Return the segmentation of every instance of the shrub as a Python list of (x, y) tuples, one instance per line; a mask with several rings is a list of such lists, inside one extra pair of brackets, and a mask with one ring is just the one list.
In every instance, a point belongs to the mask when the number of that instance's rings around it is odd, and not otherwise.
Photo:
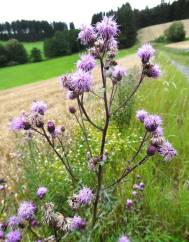
[(9, 40), (5, 46), (8, 56), (8, 61), (13, 62), (20, 64), (23, 64), (28, 62), (28, 57), (27, 52), (22, 43), (21, 43), (15, 39), (11, 39), (13, 40)]
[(185, 32), (183, 23), (179, 22), (176, 22), (172, 24), (171, 25), (165, 32), (165, 35), (168, 41), (173, 42), (183, 41), (185, 38)]
[(57, 31), (54, 36), (53, 38), (47, 39), (44, 42), (44, 51), (45, 55), (47, 58), (51, 58), (61, 56), (67, 55), (71, 53), (69, 39), (69, 31), (67, 30), (63, 31)]
[(31, 50), (30, 58), (31, 62), (38, 62), (42, 61), (42, 59), (41, 50), (35, 47)]
[(7, 62), (8, 62), (8, 54), (6, 49), (1, 43), (0, 45), (0, 67), (6, 66)]

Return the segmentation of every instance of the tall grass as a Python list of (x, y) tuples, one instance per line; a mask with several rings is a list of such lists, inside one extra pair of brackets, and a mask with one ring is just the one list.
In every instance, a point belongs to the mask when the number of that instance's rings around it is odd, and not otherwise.
[[(141, 124), (135, 119), (135, 111), (141, 108), (145, 108), (149, 113), (156, 113), (162, 116), (164, 122), (165, 136), (174, 146), (178, 152), (178, 156), (169, 163), (164, 161), (160, 157), (150, 160), (127, 180), (118, 187), (112, 197), (108, 197), (106, 193), (103, 194), (107, 200), (106, 207), (107, 214), (102, 214), (95, 235), (88, 235), (89, 241), (97, 242), (102, 241), (112, 242), (117, 240), (118, 236), (122, 233), (127, 233), (133, 242), (185, 242), (189, 240), (188, 230), (189, 224), (189, 187), (188, 182), (189, 168), (189, 155), (188, 151), (189, 143), (188, 135), (189, 125), (189, 84), (185, 76), (177, 70), (176, 70), (166, 52), (160, 51), (157, 60), (161, 65), (163, 72), (162, 76), (159, 80), (146, 79), (135, 98), (135, 102), (132, 105), (132, 114), (129, 124), (121, 132), (114, 123), (110, 128), (108, 135), (107, 151), (111, 154), (104, 181), (107, 185), (113, 179), (119, 176), (122, 168), (137, 146), (138, 137), (143, 135), (144, 131)], [(25, 150), (24, 161), (23, 165), (26, 177), (27, 192), (22, 193), (21, 197), (28, 196), (35, 200), (35, 194), (36, 188), (40, 185), (46, 185), (50, 189), (47, 198), (55, 202), (61, 212), (67, 207), (65, 197), (70, 193), (64, 182), (67, 178), (61, 168), (58, 162), (49, 151), (44, 148), (38, 151), (36, 147), (30, 146), (30, 148)], [(79, 162), (81, 168), (77, 171), (84, 184), (93, 185), (93, 176), (87, 172), (86, 165), (86, 147), (84, 146), (83, 137), (81, 133), (75, 130), (73, 135), (77, 142), (72, 143), (72, 148), (69, 154), (73, 163)], [(130, 197), (131, 187), (135, 180), (135, 174), (140, 174), (145, 184), (145, 188), (143, 205), (141, 210), (138, 214), (130, 216), (127, 220), (127, 210), (125, 206), (126, 199)], [(94, 133), (94, 130), (89, 130), (94, 138), (90, 139), (94, 148), (98, 149), (99, 137), (98, 132)], [(83, 235), (72, 234), (64, 241), (73, 241), (77, 240), (84, 241)], [(116, 205), (110, 201), (116, 200)]]

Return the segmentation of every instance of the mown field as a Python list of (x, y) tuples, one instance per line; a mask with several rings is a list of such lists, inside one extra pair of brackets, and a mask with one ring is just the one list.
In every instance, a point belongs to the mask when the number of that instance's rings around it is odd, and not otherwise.
[[(12, 87), (21, 86), (21, 85), (35, 82), (43, 80), (46, 80), (50, 78), (59, 76), (64, 73), (69, 72), (74, 68), (74, 65), (78, 59), (79, 55), (80, 54), (76, 54), (68, 56), (67, 56), (44, 61), (39, 63), (33, 63), (15, 66), (12, 67), (0, 68), (0, 88), (1, 90), (10, 88)], [(134, 46), (133, 48), (121, 50), (119, 53), (118, 58), (121, 58), (127, 55), (131, 54), (135, 52), (138, 46)]]

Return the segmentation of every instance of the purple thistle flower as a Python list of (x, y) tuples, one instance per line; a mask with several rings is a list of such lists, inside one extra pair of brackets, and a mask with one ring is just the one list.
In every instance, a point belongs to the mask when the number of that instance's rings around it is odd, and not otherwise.
[(163, 136), (164, 132), (163, 134), (163, 128), (159, 126), (158, 126), (156, 130), (153, 132), (153, 136)]
[(96, 29), (99, 35), (102, 36), (103, 39), (107, 40), (111, 39), (111, 38), (116, 36), (118, 31), (118, 26), (116, 22), (113, 17), (113, 16), (108, 17), (106, 16), (105, 15), (100, 23), (99, 21), (96, 25)]
[(133, 203), (132, 199), (127, 199), (126, 205), (128, 208), (132, 207)]
[(148, 77), (155, 78), (155, 79), (160, 77), (161, 75), (161, 71), (159, 65), (155, 64), (156, 65), (150, 65), (150, 67), (146, 74), (147, 74)]
[(96, 35), (94, 29), (91, 25), (83, 25), (80, 30), (79, 34), (78, 35), (78, 39), (80, 39), (81, 43), (81, 44), (85, 45), (89, 45), (93, 43), (95, 41), (96, 37)]
[(144, 122), (144, 120), (148, 115), (148, 114), (145, 110), (141, 109), (142, 110), (138, 110), (136, 114), (136, 117), (139, 121)]
[(173, 157), (177, 155), (177, 152), (173, 147), (168, 141), (164, 141), (162, 145), (158, 147), (158, 152), (166, 161), (170, 161)]
[(20, 204), (20, 205), (18, 209), (18, 216), (21, 221), (26, 220), (31, 220), (33, 218), (34, 214), (36, 211), (36, 207), (33, 202), (29, 201), (25, 201), (21, 203)]
[(89, 71), (90, 71), (94, 68), (96, 63), (95, 59), (92, 55), (88, 54), (84, 55), (82, 55), (80, 59), (77, 63), (77, 68), (82, 70), (86, 72)]
[(44, 198), (44, 197), (48, 191), (49, 190), (45, 187), (39, 187), (36, 194), (37, 194), (37, 195), (40, 199)]
[(8, 226), (9, 226), (14, 230), (17, 228), (20, 222), (19, 218), (16, 216), (11, 216), (8, 220)]
[(148, 44), (144, 44), (142, 47), (138, 49), (137, 54), (138, 56), (141, 60), (143, 64), (144, 64), (148, 63), (150, 59), (155, 53), (155, 51), (151, 45), (147, 43)]
[(49, 120), (47, 124), (47, 129), (50, 134), (53, 134), (55, 130), (55, 125), (53, 121)]
[(156, 115), (148, 115), (144, 120), (144, 125), (147, 131), (152, 132), (154, 132), (157, 128), (159, 126), (162, 124), (162, 118), (161, 120), (160, 116)]
[(140, 190), (140, 185), (136, 184), (134, 184), (133, 187), (133, 189), (138, 190)]
[(72, 75), (71, 74), (67, 74), (67, 75), (62, 76), (60, 80), (62, 84), (62, 86), (66, 88), (71, 91), (72, 89)]
[(82, 188), (79, 192), (77, 196), (78, 201), (79, 199), (80, 204), (86, 205), (91, 203), (91, 202), (93, 198), (93, 194), (91, 189), (86, 187)]
[(142, 182), (140, 182), (139, 187), (140, 185), (140, 190), (143, 191), (145, 187), (144, 183)]
[(24, 129), (24, 124), (25, 120), (24, 116), (18, 116), (20, 117), (15, 117), (11, 122), (11, 126), (10, 124), (11, 130), (16, 131), (20, 131), (18, 130)]
[(136, 191), (132, 191), (132, 195), (135, 196), (137, 195), (137, 192)]
[(90, 73), (89, 72), (85, 72), (81, 70), (78, 70), (77, 72), (73, 74), (72, 79), (72, 84), (73, 90), (71, 90), (78, 94), (81, 94), (85, 92), (89, 92), (91, 87), (92, 77)]
[(35, 101), (32, 103), (31, 110), (33, 112), (34, 112), (38, 113), (42, 115), (44, 115), (44, 114), (47, 110), (47, 104), (42, 101)]
[(130, 242), (130, 241), (127, 236), (124, 235), (120, 237), (118, 241), (119, 242)]
[(118, 81), (121, 81), (124, 76), (126, 76), (126, 70), (120, 66), (116, 65), (114, 68), (113, 72), (112, 73), (112, 77)]
[(3, 231), (1, 229), (0, 231), (0, 240), (3, 240), (5, 236)]
[(20, 242), (22, 238), (20, 231), (16, 230), (14, 231), (9, 232), (6, 236), (6, 242)]
[(156, 146), (152, 145), (150, 145), (147, 150), (147, 154), (150, 156), (152, 156), (156, 153), (157, 149)]
[(85, 228), (86, 227), (86, 223), (84, 219), (83, 219), (79, 216), (73, 216), (75, 217), (71, 218), (71, 222), (69, 227), (71, 231), (77, 230), (81, 230)]

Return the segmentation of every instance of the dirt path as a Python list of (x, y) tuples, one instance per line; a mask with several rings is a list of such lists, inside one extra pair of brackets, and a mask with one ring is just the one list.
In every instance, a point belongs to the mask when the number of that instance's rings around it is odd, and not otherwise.
[[(49, 110), (46, 118), (56, 118), (56, 122), (62, 125), (63, 124), (68, 128), (73, 125), (72, 120), (69, 115), (67, 111), (68, 100), (66, 100), (65, 95), (59, 83), (59, 78), (52, 78), (52, 79), (31, 84), (25, 85), (20, 87), (9, 89), (4, 91), (0, 91), (0, 149), (0, 177), (5, 175), (5, 170), (15, 170), (10, 168), (15, 164), (10, 160), (14, 160), (14, 145), (15, 137), (13, 133), (9, 131), (8, 123), (11, 118), (19, 115), (21, 111), (28, 111), (33, 100), (42, 100), (48, 103)], [(121, 65), (128, 69), (136, 65), (139, 65), (140, 63), (136, 55), (130, 55), (118, 61)], [(93, 75), (94, 77), (94, 82), (97, 83), (100, 75), (98, 66), (94, 71)]]
[(189, 40), (185, 41), (183, 41), (175, 43), (172, 43), (165, 46), (167, 47), (183, 50), (188, 50), (189, 52)]

